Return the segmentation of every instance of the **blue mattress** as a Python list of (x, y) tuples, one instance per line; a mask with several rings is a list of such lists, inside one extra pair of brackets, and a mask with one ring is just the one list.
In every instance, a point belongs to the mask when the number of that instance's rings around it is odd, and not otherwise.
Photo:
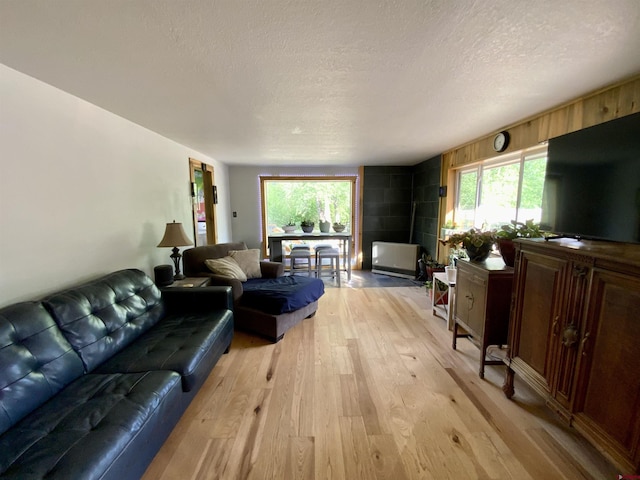
[(242, 305), (276, 315), (296, 311), (319, 299), (324, 293), (324, 284), (321, 279), (307, 277), (291, 276), (283, 276), (276, 278), (268, 278), (250, 279), (243, 283), (243, 294), (241, 300)]

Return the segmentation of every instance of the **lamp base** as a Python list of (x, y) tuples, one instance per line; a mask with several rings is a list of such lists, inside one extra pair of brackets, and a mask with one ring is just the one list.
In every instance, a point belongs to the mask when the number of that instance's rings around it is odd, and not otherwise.
[(172, 252), (174, 252), (170, 256), (174, 263), (175, 271), (174, 280), (181, 280), (185, 278), (185, 275), (180, 272), (180, 260), (182, 255), (179, 253), (179, 249), (177, 247), (173, 247)]

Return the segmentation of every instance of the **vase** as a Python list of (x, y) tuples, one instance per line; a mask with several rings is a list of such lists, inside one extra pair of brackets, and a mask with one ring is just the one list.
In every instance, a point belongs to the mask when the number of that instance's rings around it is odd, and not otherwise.
[(507, 266), (513, 267), (515, 263), (515, 248), (513, 240), (499, 238), (497, 242), (498, 244), (498, 248), (504, 261)]
[(325, 222), (321, 221), (319, 224), (320, 232), (324, 233), (328, 233), (330, 232), (331, 224), (330, 222)]
[(291, 233), (295, 231), (296, 227), (294, 226), (284, 226), (282, 227), (285, 233)]
[(313, 230), (314, 226), (312, 225), (310, 226), (301, 226), (302, 231), (305, 233), (311, 233)]
[(334, 231), (338, 233), (343, 232), (345, 229), (345, 225), (334, 225), (333, 228)]
[(485, 261), (489, 257), (492, 248), (492, 244), (482, 244), (479, 248), (472, 245), (465, 247), (465, 249), (470, 261), (481, 262)]

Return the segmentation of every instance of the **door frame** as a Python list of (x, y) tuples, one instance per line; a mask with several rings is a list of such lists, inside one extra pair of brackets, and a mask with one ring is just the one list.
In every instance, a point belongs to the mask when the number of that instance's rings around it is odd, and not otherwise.
[(203, 176), (203, 188), (205, 212), (206, 236), (206, 245), (212, 245), (217, 243), (217, 230), (216, 213), (217, 195), (215, 195), (214, 168), (210, 165), (193, 158), (189, 158), (190, 191), (192, 199), (192, 215), (193, 227), (194, 243), (197, 247), (198, 245), (198, 227), (195, 174), (197, 170), (202, 172)]

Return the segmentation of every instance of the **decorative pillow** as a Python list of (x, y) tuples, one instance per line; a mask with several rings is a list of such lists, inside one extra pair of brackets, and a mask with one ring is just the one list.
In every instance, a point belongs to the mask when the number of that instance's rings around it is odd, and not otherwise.
[(260, 249), (247, 249), (245, 250), (233, 250), (229, 251), (229, 255), (235, 260), (245, 274), (248, 279), (255, 278), (262, 278), (262, 275), (260, 265)]
[(245, 274), (236, 261), (232, 257), (228, 256), (227, 257), (216, 259), (209, 259), (205, 260), (205, 264), (212, 272), (227, 277), (237, 279), (244, 283), (247, 279)]

